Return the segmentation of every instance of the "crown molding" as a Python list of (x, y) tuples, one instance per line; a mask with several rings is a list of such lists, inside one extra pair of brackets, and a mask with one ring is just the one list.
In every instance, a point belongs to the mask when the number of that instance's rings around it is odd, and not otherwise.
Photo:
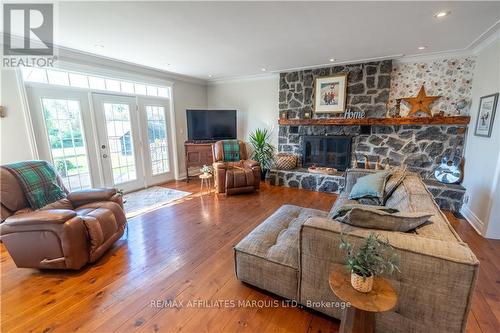
[(279, 78), (279, 73), (271, 72), (268, 73), (252, 75), (237, 76), (221, 78), (212, 79), (208, 80), (208, 86), (223, 84), (230, 83), (247, 82), (264, 80), (277, 79)]
[[(106, 68), (113, 71), (120, 71), (135, 74), (135, 75), (153, 77), (161, 80), (172, 81), (181, 81), (195, 84), (204, 85), (208, 84), (206, 80), (163, 70), (152, 67), (118, 59), (100, 55), (63, 46), (55, 44), (52, 44), (54, 51), (54, 55), (57, 59), (56, 63), (60, 61), (66, 64), (74, 64), (88, 66), (92, 66), (100, 68)], [(34, 45), (41, 46), (46, 45), (34, 40), (30, 40)], [(16, 35), (11, 35), (11, 38), (20, 40), (24, 40), (24, 38)], [(2, 39), (1, 44), (3, 44), (3, 38), (4, 32), (0, 32)]]

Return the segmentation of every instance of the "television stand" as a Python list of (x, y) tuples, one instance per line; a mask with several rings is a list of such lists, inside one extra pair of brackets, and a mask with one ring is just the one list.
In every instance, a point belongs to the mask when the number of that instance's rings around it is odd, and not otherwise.
[(196, 176), (198, 175), (189, 175), (189, 168), (193, 168), (195, 167), (200, 168), (204, 165), (212, 165), (213, 161), (212, 145), (217, 141), (209, 140), (198, 140), (194, 141), (188, 141), (184, 142), (185, 154), (186, 182), (189, 182), (190, 177)]

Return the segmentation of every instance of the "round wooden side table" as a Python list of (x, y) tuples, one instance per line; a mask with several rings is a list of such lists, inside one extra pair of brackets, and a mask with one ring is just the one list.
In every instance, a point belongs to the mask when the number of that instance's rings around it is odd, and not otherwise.
[(207, 174), (200, 174), (199, 177), (201, 181), (200, 190), (201, 195), (204, 195), (204, 188), (206, 188), (207, 194), (210, 194), (212, 188), (211, 181), (213, 177), (213, 175), (209, 173)]
[(351, 285), (350, 278), (350, 273), (343, 268), (339, 268), (332, 272), (329, 278), (329, 285), (334, 294), (340, 299), (345, 302), (349, 302), (351, 306), (345, 308), (342, 315), (340, 333), (352, 333), (357, 332), (370, 333), (374, 332), (375, 313), (383, 312), (391, 310), (396, 304), (397, 300), (397, 295), (394, 289), (387, 280), (381, 277), (375, 277), (372, 291), (368, 293), (357, 292)]

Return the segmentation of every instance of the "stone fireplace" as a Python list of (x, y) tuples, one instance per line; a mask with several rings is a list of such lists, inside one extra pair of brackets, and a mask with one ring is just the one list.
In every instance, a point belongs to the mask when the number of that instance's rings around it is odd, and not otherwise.
[[(270, 177), (272, 184), (327, 192), (339, 193), (344, 185), (343, 169), (363, 166), (367, 160), (372, 168), (378, 163), (391, 166), (407, 165), (410, 170), (421, 175), (441, 208), (459, 211), (465, 190), (461, 185), (449, 185), (438, 183), (433, 178), (434, 171), (444, 156), (449, 155), (454, 149), (457, 156), (463, 156), (465, 133), (458, 129), (467, 127), (469, 117), (427, 118), (386, 118), (388, 100), (391, 81), (392, 61), (382, 61), (362, 64), (346, 65), (284, 73), (280, 73), (279, 108), (280, 112), (286, 111), (289, 119), (279, 120), (278, 152), (297, 155), (301, 164), (296, 170), (271, 170)], [(311, 114), (313, 107), (313, 98), (314, 78), (333, 75), (342, 72), (348, 73), (346, 108), (354, 112), (363, 111), (367, 119), (345, 119), (335, 114), (314, 115), (312, 119), (305, 119), (305, 113)], [(307, 167), (313, 165), (337, 168), (339, 172), (333, 175), (309, 173)]]
[(303, 136), (301, 139), (302, 166), (306, 168), (311, 166), (330, 167), (338, 170), (343, 171), (350, 167), (351, 153), (351, 142), (352, 138), (349, 136), (336, 135), (334, 136)]

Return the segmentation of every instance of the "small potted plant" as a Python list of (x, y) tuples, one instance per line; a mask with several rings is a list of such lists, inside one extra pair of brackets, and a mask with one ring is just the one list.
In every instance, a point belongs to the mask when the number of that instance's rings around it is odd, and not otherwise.
[(212, 173), (212, 167), (207, 165), (203, 165), (200, 169), (201, 172), (206, 176), (207, 176)]
[(355, 250), (354, 246), (341, 237), (341, 242), (340, 249), (346, 251), (346, 266), (351, 273), (351, 284), (354, 289), (361, 292), (366, 293), (370, 292), (373, 287), (373, 279), (375, 275), (380, 275), (384, 273), (392, 274), (395, 270), (399, 272), (399, 256), (394, 249), (389, 243), (389, 241), (380, 239), (379, 235), (371, 232), (359, 249)]

